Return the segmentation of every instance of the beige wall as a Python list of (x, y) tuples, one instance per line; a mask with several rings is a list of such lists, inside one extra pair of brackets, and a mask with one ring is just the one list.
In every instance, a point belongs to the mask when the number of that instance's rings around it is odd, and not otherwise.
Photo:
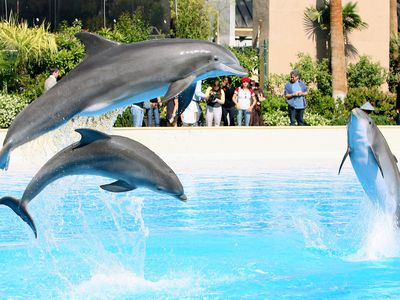
[[(316, 5), (317, 0), (270, 0), (269, 61), (269, 73), (288, 73), (290, 70), (290, 63), (297, 61), (297, 53), (304, 52), (316, 57), (316, 41), (311, 37), (307, 37), (303, 21), (305, 8)], [(383, 67), (388, 68), (389, 64), (389, 39), (390, 35), (389, 22), (389, 1), (361, 0), (358, 3), (358, 12), (364, 21), (368, 23), (368, 28), (361, 31), (355, 31), (350, 36), (350, 40), (357, 49), (360, 55), (366, 54), (374, 61), (380, 63)], [(351, 1), (343, 0), (343, 4)]]

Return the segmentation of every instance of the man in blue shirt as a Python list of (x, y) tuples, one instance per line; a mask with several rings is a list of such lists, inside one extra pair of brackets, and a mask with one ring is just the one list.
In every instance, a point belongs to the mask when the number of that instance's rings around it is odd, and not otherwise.
[(306, 107), (306, 102), (305, 98), (308, 90), (306, 85), (303, 81), (299, 80), (299, 75), (298, 71), (294, 70), (290, 74), (290, 80), (285, 86), (284, 93), (288, 103), (288, 110), (290, 121), (290, 125), (294, 126), (296, 120), (298, 126), (304, 126), (304, 111)]

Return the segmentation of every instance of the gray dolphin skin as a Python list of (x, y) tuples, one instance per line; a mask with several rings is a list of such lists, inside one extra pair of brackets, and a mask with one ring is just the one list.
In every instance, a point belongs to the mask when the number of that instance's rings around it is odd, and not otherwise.
[(354, 108), (351, 113), (347, 127), (348, 147), (339, 169), (339, 173), (347, 156), (349, 156), (356, 175), (364, 190), (372, 202), (376, 204), (383, 212), (388, 213), (394, 216), (396, 224), (399, 228), (400, 220), (400, 174), (397, 165), (397, 160), (391, 151), (383, 135), (368, 114), (359, 108)]
[(182, 201), (187, 201), (182, 184), (172, 169), (158, 156), (144, 145), (125, 137), (110, 135), (91, 129), (76, 129), (81, 135), (81, 140), (63, 149), (48, 161), (37, 173), (27, 186), (20, 200), (9, 196), (0, 199), (0, 204), (7, 205), (29, 225), (37, 238), (37, 231), (34, 222), (27, 209), (28, 203), (38, 195), (47, 185), (60, 178), (71, 175), (94, 175), (112, 178), (116, 182), (100, 186), (102, 189), (112, 192), (124, 192), (143, 187), (175, 197)]
[(61, 126), (75, 116), (80, 115), (86, 116), (97, 115), (135, 103), (162, 96), (167, 100), (175, 97), (188, 88), (194, 91), (190, 86), (199, 80), (225, 75), (245, 76), (247, 72), (240, 65), (236, 57), (227, 49), (217, 44), (205, 41), (178, 39), (155, 40), (129, 44), (120, 44), (87, 32), (81, 32), (76, 35), (86, 46), (86, 57), (83, 62), (65, 76), (52, 88), (30, 104), (16, 117), (9, 128), (0, 153), (0, 169), (8, 169), (10, 151), (44, 134)]

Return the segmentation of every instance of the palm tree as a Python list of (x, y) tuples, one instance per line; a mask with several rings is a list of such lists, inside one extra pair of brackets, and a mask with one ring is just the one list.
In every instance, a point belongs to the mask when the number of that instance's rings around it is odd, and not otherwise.
[(357, 3), (348, 2), (342, 7), (342, 0), (324, 0), (324, 5), (319, 9), (312, 7), (306, 8), (304, 15), (304, 23), (309, 35), (316, 35), (320, 32), (324, 33), (327, 38), (327, 45), (331, 59), (333, 98), (344, 99), (347, 93), (346, 64), (346, 57), (358, 55), (357, 50), (349, 41), (349, 35), (354, 29), (362, 30), (368, 26), (357, 13)]
[(397, 5), (397, 0), (390, 0), (390, 30), (391, 36), (393, 36), (397, 35), (398, 29), (398, 24)]
[(331, 56), (332, 82), (332, 95), (334, 99), (339, 99), (343, 101), (347, 94), (347, 87), (346, 64), (345, 55), (343, 25), (342, 5), (341, 0), (331, 0), (330, 5), (330, 34)]

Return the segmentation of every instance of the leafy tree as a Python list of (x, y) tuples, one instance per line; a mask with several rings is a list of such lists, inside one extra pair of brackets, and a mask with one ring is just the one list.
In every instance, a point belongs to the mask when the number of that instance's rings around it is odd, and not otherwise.
[(374, 63), (370, 61), (368, 57), (364, 55), (360, 57), (360, 59), (357, 63), (348, 65), (348, 71), (347, 69), (349, 87), (365, 87), (369, 88), (381, 86), (385, 81), (386, 77), (386, 73), (383, 67), (380, 66), (379, 63)]
[(104, 28), (98, 31), (99, 34), (110, 39), (125, 43), (129, 43), (141, 41), (148, 39), (151, 33), (151, 29), (149, 25), (144, 21), (141, 10), (136, 10), (134, 14), (132, 15), (128, 13), (123, 13), (117, 21), (113, 28), (114, 29)]
[(174, 37), (181, 38), (201, 39), (204, 40), (209, 39), (212, 35), (211, 19), (215, 17), (215, 11), (203, 0), (179, 0), (178, 4), (177, 15), (175, 11), (174, 0), (170, 0), (171, 13), (171, 17), (173, 21), (173, 25), (171, 29), (171, 33)]

